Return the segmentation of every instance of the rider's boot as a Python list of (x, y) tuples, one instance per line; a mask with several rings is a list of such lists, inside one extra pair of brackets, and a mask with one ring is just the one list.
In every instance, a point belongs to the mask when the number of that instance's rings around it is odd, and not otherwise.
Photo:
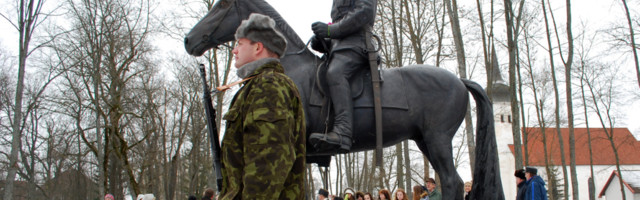
[(329, 88), (335, 116), (334, 124), (332, 129), (328, 134), (318, 133), (312, 133), (309, 138), (310, 143), (321, 151), (332, 149), (336, 150), (340, 153), (348, 153), (352, 144), (353, 110), (352, 101), (350, 93), (350, 88), (348, 84), (339, 84), (337, 85), (333, 85)]

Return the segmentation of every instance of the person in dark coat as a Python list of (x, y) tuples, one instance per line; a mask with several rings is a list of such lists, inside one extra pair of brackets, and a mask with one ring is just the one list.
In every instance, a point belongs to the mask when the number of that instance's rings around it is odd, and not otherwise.
[(472, 187), (472, 183), (470, 180), (469, 182), (465, 182), (464, 185), (464, 198), (465, 200), (469, 200), (470, 198), (470, 194)]
[(526, 182), (527, 180), (525, 174), (525, 170), (523, 169), (519, 169), (515, 171), (514, 176), (516, 177), (517, 189), (517, 193), (516, 200), (524, 200), (524, 198), (526, 190)]
[(316, 22), (311, 25), (315, 36), (312, 41), (312, 48), (323, 53), (329, 53), (328, 64), (326, 79), (329, 89), (328, 96), (330, 97), (334, 113), (334, 121), (333, 126), (329, 133), (312, 133), (309, 137), (309, 143), (323, 150), (334, 150), (340, 153), (344, 153), (349, 152), (352, 144), (353, 118), (353, 104), (348, 79), (354, 75), (360, 69), (369, 65), (367, 54), (363, 52), (367, 49), (365, 41), (372, 39), (367, 37), (367, 32), (371, 32), (375, 20), (377, 0), (334, 0), (331, 13), (332, 23)]
[(547, 200), (547, 193), (544, 180), (539, 176), (537, 174), (537, 169), (532, 167), (526, 167), (525, 170), (525, 175), (527, 179), (526, 183), (525, 200)]

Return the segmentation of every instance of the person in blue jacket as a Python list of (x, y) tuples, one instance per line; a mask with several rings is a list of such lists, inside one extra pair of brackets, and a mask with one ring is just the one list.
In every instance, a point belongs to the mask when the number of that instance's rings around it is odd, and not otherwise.
[(545, 187), (545, 183), (544, 181), (541, 177), (537, 175), (537, 169), (532, 167), (526, 167), (525, 170), (525, 175), (527, 179), (526, 184), (526, 190), (524, 199), (527, 200), (547, 200), (547, 191)]

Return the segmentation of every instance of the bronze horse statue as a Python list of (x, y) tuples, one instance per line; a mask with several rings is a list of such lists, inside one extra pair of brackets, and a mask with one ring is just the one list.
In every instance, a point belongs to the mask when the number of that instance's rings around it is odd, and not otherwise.
[[(499, 170), (497, 148), (494, 127), (492, 105), (483, 89), (477, 83), (459, 78), (444, 69), (426, 65), (414, 65), (382, 70), (383, 81), (382, 85), (383, 127), (383, 145), (387, 147), (408, 139), (413, 140), (428, 159), (441, 179), (442, 197), (446, 200), (463, 200), (463, 182), (456, 170), (452, 153), (452, 140), (464, 117), (469, 99), (468, 92), (471, 92), (477, 104), (476, 157), (471, 199), (504, 199)], [(234, 34), (241, 21), (253, 13), (261, 13), (275, 19), (277, 28), (286, 37), (288, 44), (285, 56), (280, 59), (286, 74), (292, 78), (297, 85), (303, 101), (307, 123), (307, 133), (324, 132), (327, 126), (326, 122), (323, 118), (322, 93), (317, 84), (319, 63), (323, 60), (308, 49), (306, 45), (273, 7), (263, 0), (219, 0), (214, 6), (192, 29), (185, 38), (185, 47), (188, 53), (195, 56), (200, 56), (208, 50), (235, 39)], [(354, 119), (352, 152), (375, 149), (375, 124), (370, 76), (367, 69), (351, 80), (354, 100)], [(332, 153), (318, 151), (311, 145), (307, 145), (307, 161), (327, 165)]]

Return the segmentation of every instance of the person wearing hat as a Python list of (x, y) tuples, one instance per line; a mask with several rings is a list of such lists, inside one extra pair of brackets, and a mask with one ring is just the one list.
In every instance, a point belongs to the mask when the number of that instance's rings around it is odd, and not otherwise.
[(333, 150), (339, 153), (344, 153), (349, 152), (352, 145), (353, 120), (353, 105), (350, 86), (348, 79), (361, 69), (369, 67), (368, 55), (366, 52), (366, 40), (372, 40), (366, 37), (373, 27), (375, 21), (377, 0), (333, 0), (333, 4), (331, 12), (332, 23), (316, 22), (312, 24), (312, 29), (315, 35), (312, 39), (312, 48), (323, 53), (329, 53), (327, 64), (326, 80), (329, 89), (328, 94), (330, 98), (334, 115), (334, 122), (331, 130), (327, 133), (312, 133), (309, 137), (309, 142), (322, 150)]
[(547, 193), (544, 180), (539, 176), (537, 174), (537, 169), (532, 167), (526, 167), (525, 170), (525, 176), (527, 179), (525, 187), (526, 192), (525, 190), (524, 196), (525, 195), (523, 199), (528, 200), (547, 200)]
[(527, 180), (525, 174), (525, 170), (523, 169), (519, 169), (515, 171), (514, 176), (516, 177), (517, 189), (517, 193), (516, 200), (524, 200), (525, 193), (526, 189), (526, 182)]
[(429, 200), (441, 200), (442, 198), (441, 194), (436, 188), (436, 184), (435, 179), (431, 178), (430, 177), (427, 181), (426, 185), (428, 194), (429, 194)]
[(317, 199), (320, 200), (324, 200), (328, 198), (329, 196), (329, 194), (327, 190), (323, 189), (319, 189), (318, 192), (318, 194)]
[(279, 60), (285, 53), (287, 41), (281, 33), (275, 29), (276, 22), (271, 18), (262, 14), (252, 13), (248, 19), (242, 21), (235, 34), (237, 44), (233, 51), (238, 76), (246, 81), (233, 98), (228, 111), (223, 118), (226, 122), (226, 130), (221, 147), (221, 158), (223, 182), (219, 197), (220, 200), (241, 199), (304, 199), (304, 179), (306, 146), (305, 117), (300, 95), (294, 82), (284, 74), (284, 69)]

